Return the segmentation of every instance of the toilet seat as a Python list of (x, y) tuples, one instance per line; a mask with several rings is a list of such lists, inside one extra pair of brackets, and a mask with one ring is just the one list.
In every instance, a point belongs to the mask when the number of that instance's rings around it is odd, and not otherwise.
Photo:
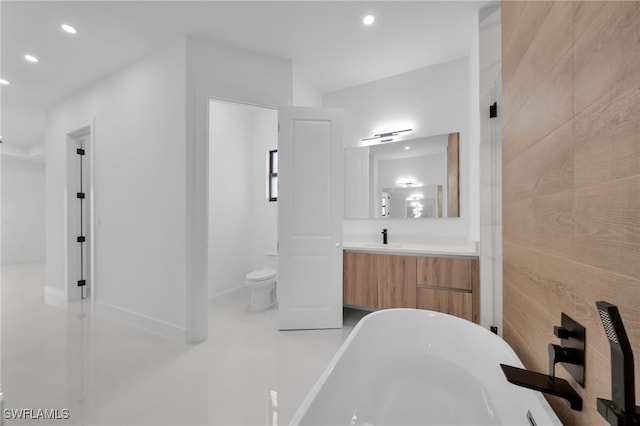
[(251, 272), (246, 275), (246, 281), (249, 282), (256, 283), (260, 282), (274, 279), (276, 276), (276, 271), (271, 269), (259, 269)]

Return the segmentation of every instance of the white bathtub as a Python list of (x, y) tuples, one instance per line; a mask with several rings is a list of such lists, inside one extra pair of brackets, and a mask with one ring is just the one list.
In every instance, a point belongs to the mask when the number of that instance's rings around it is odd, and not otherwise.
[(369, 314), (359, 322), (301, 405), (292, 420), (291, 425), (529, 425), (528, 414), (532, 417), (537, 426), (562, 424), (541, 394), (509, 383), (505, 378), (499, 364), (524, 367), (509, 345), (496, 335), (473, 323), (448, 315), (430, 311), (410, 309), (388, 309)]

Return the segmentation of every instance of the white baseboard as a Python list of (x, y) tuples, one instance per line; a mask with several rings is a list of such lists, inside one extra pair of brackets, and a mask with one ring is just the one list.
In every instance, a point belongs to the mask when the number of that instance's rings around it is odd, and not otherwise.
[(237, 291), (246, 289), (247, 288), (246, 284), (243, 284), (243, 285), (226, 290), (209, 296), (210, 301), (217, 298), (222, 297)]
[(115, 306), (104, 302), (96, 301), (94, 305), (95, 311), (112, 317), (122, 321), (152, 332), (159, 335), (176, 341), (183, 342), (187, 341), (187, 334), (185, 328), (145, 315)]

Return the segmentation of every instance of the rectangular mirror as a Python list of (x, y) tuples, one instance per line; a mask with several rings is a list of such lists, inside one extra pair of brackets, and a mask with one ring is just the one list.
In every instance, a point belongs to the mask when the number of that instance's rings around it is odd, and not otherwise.
[(350, 219), (390, 218), (411, 219), (450, 217), (459, 217), (459, 133), (446, 134), (367, 146), (345, 149), (345, 218)]

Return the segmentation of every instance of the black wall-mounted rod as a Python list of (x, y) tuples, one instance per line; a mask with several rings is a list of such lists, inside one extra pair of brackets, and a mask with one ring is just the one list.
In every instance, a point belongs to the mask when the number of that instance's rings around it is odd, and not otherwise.
[(84, 203), (85, 195), (83, 187), (83, 158), (85, 154), (85, 150), (82, 148), (78, 148), (75, 152), (79, 155), (80, 165), (80, 191), (76, 194), (78, 199), (80, 200), (80, 236), (77, 237), (77, 242), (80, 243), (80, 280), (77, 281), (77, 286), (81, 287), (81, 299), (85, 299), (84, 288), (86, 285), (86, 280), (84, 276), (84, 243), (86, 242), (86, 238), (84, 235)]

